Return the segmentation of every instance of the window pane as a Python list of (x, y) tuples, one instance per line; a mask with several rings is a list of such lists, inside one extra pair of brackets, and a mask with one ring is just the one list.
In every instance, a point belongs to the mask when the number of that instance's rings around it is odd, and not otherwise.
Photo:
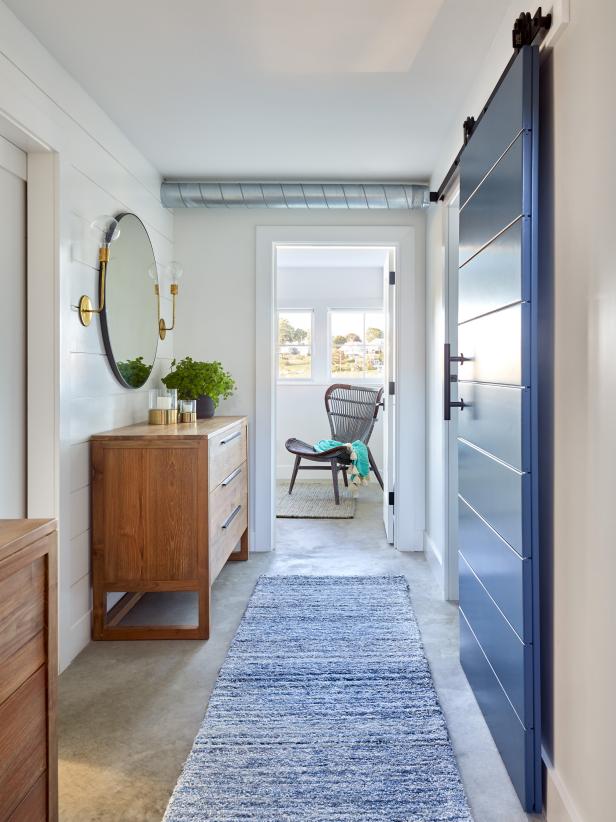
[(383, 375), (384, 363), (385, 322), (384, 312), (367, 312), (365, 316), (366, 360), (366, 376), (372, 378), (378, 378)]
[(384, 318), (383, 312), (337, 311), (331, 311), (330, 316), (331, 340), (331, 376), (345, 376), (352, 379), (363, 378), (379, 379), (383, 372)]
[(280, 311), (278, 317), (278, 377), (284, 379), (311, 379), (311, 347), (312, 313), (296, 311)]
[(331, 349), (332, 353), (331, 370), (332, 375), (345, 375), (349, 377), (363, 376), (365, 366), (364, 336), (364, 319), (363, 312), (351, 311), (332, 311), (330, 315), (331, 333)]

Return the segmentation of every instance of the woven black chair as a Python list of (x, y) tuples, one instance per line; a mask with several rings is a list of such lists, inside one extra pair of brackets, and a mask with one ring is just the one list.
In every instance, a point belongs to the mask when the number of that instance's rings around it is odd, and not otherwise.
[[(370, 467), (383, 490), (383, 481), (368, 444), (377, 419), (379, 410), (383, 405), (383, 388), (379, 390), (344, 384), (333, 384), (325, 391), (325, 403), (332, 439), (345, 443), (361, 440), (367, 447)], [(298, 470), (331, 470), (336, 506), (340, 503), (338, 480), (338, 472), (342, 471), (345, 487), (349, 485), (347, 473), (351, 461), (347, 447), (336, 447), (323, 452), (316, 452), (314, 447), (296, 438), (289, 438), (285, 444), (286, 449), (296, 457), (288, 493), (292, 493)], [(300, 465), (303, 459), (318, 464), (314, 465)]]

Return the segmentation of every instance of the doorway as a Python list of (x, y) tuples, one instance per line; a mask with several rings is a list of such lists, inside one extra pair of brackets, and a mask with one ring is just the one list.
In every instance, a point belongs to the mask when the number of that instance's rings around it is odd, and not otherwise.
[[(347, 521), (356, 518), (381, 521), (389, 543), (394, 544), (395, 512), (390, 496), (394, 489), (393, 444), (395, 440), (395, 315), (388, 309), (395, 304), (395, 249), (384, 247), (278, 246), (276, 258), (276, 309), (277, 343), (273, 361), (276, 378), (276, 515), (279, 520), (313, 519)], [(334, 444), (355, 442), (358, 453)], [(314, 447), (317, 443), (328, 452), (315, 456)], [(334, 461), (326, 455), (335, 451)]]
[[(387, 448), (391, 448), (392, 457), (383, 455), (388, 467), (384, 482), (389, 484), (386, 504), (393, 504), (394, 532), (392, 538), (397, 550), (421, 550), (424, 521), (424, 387), (425, 375), (424, 346), (424, 299), (423, 280), (416, 274), (414, 235), (412, 227), (257, 227), (257, 283), (256, 352), (257, 368), (256, 419), (252, 460), (252, 480), (255, 491), (253, 544), (256, 550), (272, 550), (275, 546), (275, 514), (277, 463), (277, 376), (276, 357), (278, 341), (277, 259), (282, 249), (299, 248), (332, 248), (374, 249), (380, 254), (383, 277), (390, 264), (390, 254), (396, 265), (396, 298), (393, 304), (393, 333), (395, 337), (395, 404), (386, 402), (387, 413), (392, 413), (392, 421), (385, 426), (394, 435), (388, 439)], [(403, 462), (397, 457), (401, 452), (406, 456)], [(327, 425), (324, 408), (321, 419)], [(326, 346), (331, 346), (326, 335)]]
[(2, 320), (0, 324), (0, 416), (2, 423), (0, 430), (0, 518), (24, 518), (27, 512), (27, 501), (26, 396), (26, 199), (27, 155), (0, 135), (0, 288), (2, 295)]

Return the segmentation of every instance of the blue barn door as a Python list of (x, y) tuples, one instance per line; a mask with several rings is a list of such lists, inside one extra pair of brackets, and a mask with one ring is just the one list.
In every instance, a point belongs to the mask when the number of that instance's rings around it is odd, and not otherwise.
[(458, 383), (458, 397), (464, 404), (458, 413), (460, 658), (465, 672), (525, 811), (541, 811), (537, 483), (537, 376), (536, 291), (537, 263), (538, 49), (527, 45), (519, 51), (468, 141), (460, 159), (460, 209), (458, 303)]

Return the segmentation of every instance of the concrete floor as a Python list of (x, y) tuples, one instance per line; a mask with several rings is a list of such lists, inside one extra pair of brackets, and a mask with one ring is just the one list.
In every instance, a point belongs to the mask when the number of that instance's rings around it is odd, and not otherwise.
[[(380, 497), (375, 485), (361, 491), (354, 520), (277, 520), (278, 548), (271, 554), (252, 554), (248, 562), (227, 564), (213, 588), (212, 633), (209, 641), (92, 642), (60, 677), (60, 822), (159, 822), (203, 716), (211, 689), (259, 574), (406, 574), (426, 651), (476, 822), (518, 822), (529, 819), (522, 811), (459, 664), (457, 644), (457, 614), (455, 606), (440, 600), (436, 582), (423, 554), (399, 554), (384, 541)], [(186, 606), (184, 599), (170, 595), (165, 606), (176, 613)], [(149, 610), (162, 606), (152, 599), (137, 606)]]

